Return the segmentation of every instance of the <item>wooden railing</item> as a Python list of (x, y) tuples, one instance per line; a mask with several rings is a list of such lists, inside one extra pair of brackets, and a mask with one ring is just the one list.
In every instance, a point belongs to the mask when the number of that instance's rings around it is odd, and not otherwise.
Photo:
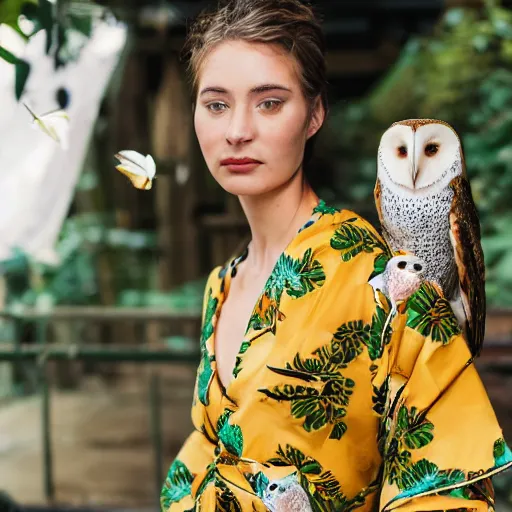
[[(146, 363), (150, 364), (176, 362), (186, 364), (197, 365), (199, 360), (199, 337), (200, 309), (164, 309), (97, 307), (68, 307), (64, 306), (45, 311), (34, 309), (27, 309), (15, 314), (11, 312), (0, 312), (1, 321), (20, 322), (33, 322), (36, 328), (35, 343), (20, 343), (19, 339), (0, 343), (0, 362), (19, 363), (29, 361), (36, 361), (38, 392), (41, 398), (41, 427), (43, 458), (43, 480), (45, 497), (50, 503), (55, 495), (50, 405), (51, 396), (47, 372), (47, 363), (52, 360), (65, 361), (95, 361), (119, 363), (123, 362)], [(123, 322), (139, 322), (144, 324), (144, 339), (135, 343), (84, 344), (78, 341), (54, 342), (48, 338), (49, 327), (56, 322), (78, 322), (116, 324)], [(149, 382), (149, 401), (150, 433), (154, 462), (155, 494), (159, 496), (164, 477), (162, 470), (161, 384), (159, 374), (151, 370)], [(187, 347), (180, 350), (172, 349), (159, 341), (159, 328), (163, 323), (180, 323), (182, 334), (190, 338)]]

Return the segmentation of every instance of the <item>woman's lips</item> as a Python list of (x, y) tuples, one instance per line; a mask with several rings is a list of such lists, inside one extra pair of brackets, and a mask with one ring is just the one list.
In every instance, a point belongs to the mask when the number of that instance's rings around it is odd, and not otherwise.
[(227, 168), (231, 172), (238, 172), (242, 173), (249, 172), (253, 170), (263, 162), (254, 159), (248, 158), (234, 159), (236, 158), (228, 158), (221, 161), (221, 165)]

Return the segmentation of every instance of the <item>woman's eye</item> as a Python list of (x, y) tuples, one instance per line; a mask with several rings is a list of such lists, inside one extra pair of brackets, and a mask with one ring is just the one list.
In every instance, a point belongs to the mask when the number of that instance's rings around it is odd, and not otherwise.
[(279, 109), (283, 102), (280, 100), (264, 100), (259, 106), (262, 110), (269, 111), (275, 111)]
[(207, 105), (207, 109), (215, 113), (223, 111), (227, 106), (226, 104), (219, 102), (214, 102)]

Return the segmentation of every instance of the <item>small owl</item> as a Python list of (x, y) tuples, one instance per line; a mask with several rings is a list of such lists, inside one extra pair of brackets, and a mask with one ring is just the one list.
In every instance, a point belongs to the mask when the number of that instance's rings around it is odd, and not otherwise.
[(426, 268), (425, 262), (419, 258), (413, 255), (401, 255), (393, 257), (389, 260), (383, 273), (375, 277), (370, 283), (375, 288), (379, 288), (391, 301), (393, 309), (396, 309), (396, 302), (405, 300), (418, 290), (424, 279)]
[(382, 135), (378, 153), (378, 172), (375, 190), (375, 199), (384, 237), (394, 251), (403, 250), (420, 258), (426, 263), (425, 279), (437, 284), (450, 304), (465, 333), (470, 350), (475, 357), (480, 353), (484, 335), (486, 302), (485, 293), (485, 271), (483, 253), (481, 246), (479, 220), (466, 175), (463, 152), (459, 138), (451, 126), (441, 121), (426, 119), (412, 119), (395, 123)]
[(298, 482), (295, 473), (281, 479), (270, 481), (264, 493), (263, 502), (268, 509), (272, 512), (313, 512), (306, 492)]

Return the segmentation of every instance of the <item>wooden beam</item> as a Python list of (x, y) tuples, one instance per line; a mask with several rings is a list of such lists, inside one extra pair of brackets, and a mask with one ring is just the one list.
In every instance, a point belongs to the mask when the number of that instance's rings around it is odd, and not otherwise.
[(462, 7), (479, 8), (484, 6), (486, 1), (482, 0), (445, 0), (445, 8)]
[(336, 75), (357, 74), (371, 73), (386, 70), (396, 60), (400, 52), (400, 46), (391, 42), (385, 42), (374, 50), (349, 50), (351, 51), (338, 50), (327, 53), (326, 57), (327, 71), (330, 76)]

